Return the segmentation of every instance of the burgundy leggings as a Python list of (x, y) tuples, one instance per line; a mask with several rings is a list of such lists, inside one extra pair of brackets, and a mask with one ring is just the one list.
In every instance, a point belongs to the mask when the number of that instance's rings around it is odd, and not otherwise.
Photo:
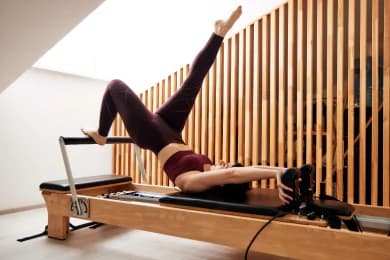
[(191, 66), (188, 76), (176, 93), (174, 93), (154, 114), (146, 108), (139, 98), (126, 84), (119, 80), (114, 80), (109, 83), (103, 97), (101, 108), (100, 119), (98, 131), (100, 135), (107, 136), (113, 121), (117, 113), (119, 113), (129, 134), (137, 145), (142, 148), (151, 150), (156, 154), (164, 147), (170, 143), (184, 143), (181, 134), (189, 114), (194, 104), (195, 99), (202, 85), (203, 80), (213, 63), (224, 38), (217, 35), (213, 34), (204, 47), (196, 57)]

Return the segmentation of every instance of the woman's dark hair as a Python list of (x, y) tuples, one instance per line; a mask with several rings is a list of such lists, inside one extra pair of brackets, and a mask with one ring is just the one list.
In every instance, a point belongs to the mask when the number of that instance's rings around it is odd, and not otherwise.
[(231, 166), (234, 167), (244, 167), (244, 165), (240, 163), (235, 163)]

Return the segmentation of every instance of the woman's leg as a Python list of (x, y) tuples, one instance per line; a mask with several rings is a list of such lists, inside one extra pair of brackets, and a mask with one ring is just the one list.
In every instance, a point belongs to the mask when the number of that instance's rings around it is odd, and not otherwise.
[[(172, 138), (172, 136), (166, 128), (165, 123), (158, 119), (155, 114), (151, 113), (144, 105), (136, 94), (123, 82), (119, 80), (113, 80), (108, 84), (102, 100), (99, 123), (99, 127), (97, 131), (85, 130), (81, 130), (87, 135), (93, 138), (98, 144), (104, 144), (113, 121), (118, 113), (119, 113), (129, 134), (133, 138), (134, 142), (143, 148), (151, 149), (152, 151), (156, 151), (166, 144), (166, 138)], [(164, 136), (165, 132), (167, 137)]]
[(115, 118), (117, 113), (119, 113), (124, 121), (126, 126), (129, 133), (134, 131), (131, 126), (137, 125), (144, 121), (150, 121), (152, 114), (145, 106), (138, 97), (125, 83), (120, 80), (112, 80), (108, 85), (105, 92), (103, 96), (100, 113), (98, 133), (102, 136), (107, 136), (113, 122)]
[(208, 72), (215, 59), (223, 40), (224, 36), (241, 14), (241, 7), (238, 7), (230, 16), (226, 21), (217, 21), (215, 25), (215, 31), (204, 47), (196, 57), (191, 66), (191, 68), (188, 76), (178, 91), (162, 106), (155, 112), (159, 115), (177, 132), (180, 133), (184, 127), (186, 121), (195, 101), (196, 96), (200, 90), (204, 78)]

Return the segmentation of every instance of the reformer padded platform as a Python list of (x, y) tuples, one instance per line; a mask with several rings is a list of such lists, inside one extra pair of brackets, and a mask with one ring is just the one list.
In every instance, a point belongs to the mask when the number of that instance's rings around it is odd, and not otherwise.
[(274, 216), (281, 213), (283, 210), (283, 205), (279, 198), (276, 190), (266, 190), (254, 189), (241, 194), (232, 194), (228, 196), (222, 192), (216, 191), (188, 194), (179, 192), (174, 194), (170, 194), (159, 199), (160, 203), (168, 203), (180, 205), (199, 207), (218, 210), (224, 210), (238, 212), (270, 216)]
[[(158, 203), (165, 203), (186, 206), (229, 211), (270, 216), (279, 215), (291, 211), (284, 206), (278, 196), (278, 191), (274, 189), (253, 189), (245, 192), (228, 194), (221, 189), (215, 189), (200, 193), (190, 193), (176, 192), (168, 194), (163, 194), (150, 192), (136, 191), (130, 191), (121, 193), (111, 194), (107, 198), (122, 200), (133, 200)], [(345, 203), (333, 200), (315, 200), (311, 205), (310, 209), (315, 209), (318, 213), (326, 215), (351, 216), (354, 210), (353, 206)]]
[(134, 191), (109, 195), (109, 198), (121, 200), (139, 200), (147, 202), (156, 202), (203, 208), (218, 210), (222, 210), (262, 215), (273, 216), (281, 213), (283, 203), (279, 200), (277, 190), (266, 190), (254, 189), (246, 192), (227, 195), (223, 190), (215, 189), (200, 193), (189, 193), (178, 192), (167, 194), (163, 194), (150, 192)]
[[(89, 188), (99, 186), (117, 184), (123, 183), (127, 182), (132, 181), (132, 178), (127, 176), (105, 175), (99, 175), (97, 176), (83, 177), (74, 179), (76, 189)], [(63, 192), (70, 191), (70, 186), (67, 179), (59, 180), (40, 183), (40, 190), (51, 190)]]

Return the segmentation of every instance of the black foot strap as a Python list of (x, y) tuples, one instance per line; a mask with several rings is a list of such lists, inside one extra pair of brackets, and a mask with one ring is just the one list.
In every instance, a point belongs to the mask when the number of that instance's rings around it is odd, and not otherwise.
[(46, 224), (44, 231), (40, 233), (30, 236), (29, 236), (22, 238), (16, 240), (19, 242), (24, 242), (28, 240), (34, 239), (42, 236), (46, 236), (48, 233), (48, 227)]
[[(70, 223), (69, 222), (70, 230), (71, 232), (77, 230), (88, 227), (92, 229), (95, 229), (105, 224), (97, 222), (89, 222), (87, 223), (86, 223), (78, 225), (74, 225)], [(24, 242), (33, 239), (43, 236), (47, 236), (48, 234), (48, 227), (46, 224), (44, 231), (40, 233), (33, 235), (17, 239), (18, 242)]]

